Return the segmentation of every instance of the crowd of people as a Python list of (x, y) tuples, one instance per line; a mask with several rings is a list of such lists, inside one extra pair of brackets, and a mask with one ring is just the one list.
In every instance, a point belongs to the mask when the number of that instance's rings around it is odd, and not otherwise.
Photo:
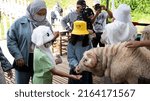
[[(125, 47), (132, 48), (146, 46), (150, 46), (150, 41), (133, 41), (136, 37), (137, 31), (136, 27), (132, 24), (131, 17), (130, 12), (131, 14), (131, 8), (126, 4), (122, 4), (116, 9), (114, 13), (109, 10), (103, 5), (101, 5), (99, 1), (95, 1), (93, 8), (95, 12), (90, 8), (87, 5), (85, 0), (77, 0), (76, 6), (76, 10), (71, 12), (62, 18), (61, 23), (62, 27), (66, 30), (70, 32), (70, 38), (67, 47), (67, 57), (69, 69), (69, 74), (67, 74), (62, 71), (58, 71), (55, 67), (57, 63), (51, 52), (49, 48), (55, 40), (59, 35), (58, 31), (54, 32), (52, 26), (46, 17), (47, 13), (47, 9), (46, 4), (44, 0), (34, 0), (27, 8), (26, 14), (15, 21), (8, 30), (7, 35), (7, 46), (10, 53), (14, 58), (12, 66), (5, 57), (0, 48), (0, 60), (1, 64), (0, 71), (0, 83), (6, 83), (4, 78), (3, 71), (8, 73), (8, 76), (11, 78), (13, 74), (12, 73), (11, 69), (15, 67), (15, 84), (28, 84), (31, 78), (32, 84), (36, 83), (45, 84), (45, 83), (52, 84), (52, 79), (54, 74), (64, 77), (68, 77), (68, 84), (93, 84), (92, 72), (82, 72), (81, 74), (77, 74), (75, 70), (80, 61), (83, 56), (84, 52), (92, 48), (101, 47), (105, 47), (106, 44), (115, 44), (126, 41), (131, 41)], [(108, 24), (106, 23), (108, 18), (112, 19), (112, 22)], [(45, 27), (45, 31), (36, 31), (40, 29), (43, 30)], [(61, 13), (64, 11), (60, 8), (59, 11)], [(54, 19), (52, 19), (52, 24), (54, 23)]]

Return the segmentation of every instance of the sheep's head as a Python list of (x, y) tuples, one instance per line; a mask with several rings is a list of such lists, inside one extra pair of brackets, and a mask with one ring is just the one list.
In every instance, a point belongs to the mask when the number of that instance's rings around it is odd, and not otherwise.
[[(150, 40), (150, 25), (146, 26), (142, 32), (143, 40)], [(146, 47), (149, 49), (150, 51), (150, 47)]]
[(143, 40), (150, 40), (150, 25), (146, 26), (142, 32)]
[[(83, 71), (87, 71), (91, 72), (96, 75), (97, 75), (97, 72), (99, 76), (103, 76), (104, 75), (104, 71), (102, 70), (101, 72), (101, 67), (99, 67), (98, 63), (98, 59), (96, 53), (94, 53), (94, 49), (93, 49), (86, 51), (83, 55), (83, 57), (80, 61), (79, 65), (77, 66), (76, 71), (77, 73), (81, 73)], [(98, 72), (97, 70), (98, 68)]]

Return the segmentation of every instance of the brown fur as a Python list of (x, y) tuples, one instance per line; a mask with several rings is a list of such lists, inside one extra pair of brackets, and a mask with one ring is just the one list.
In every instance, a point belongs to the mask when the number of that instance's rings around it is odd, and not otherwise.
[[(150, 40), (150, 25), (146, 26), (142, 32), (143, 40)], [(148, 47), (146, 48), (150, 50), (150, 47)]]
[[(89, 71), (96, 75), (100, 77), (105, 76), (110, 77), (113, 83), (138, 83), (138, 77), (142, 76), (143, 77), (150, 79), (150, 51), (147, 49), (143, 47), (135, 49), (131, 48), (126, 48), (125, 46), (126, 42), (122, 43), (120, 43), (116, 45), (109, 45), (105, 47), (100, 47), (92, 49), (84, 53), (84, 55), (79, 64), (79, 71), (77, 72), (88, 71)], [(94, 60), (92, 56), (96, 56), (97, 60), (97, 62), (90, 61), (93, 59)], [(89, 62), (84, 63), (83, 59), (85, 59)], [(89, 56), (86, 54), (91, 54), (91, 57), (87, 57)], [(93, 64), (93, 67), (89, 66), (89, 64)]]

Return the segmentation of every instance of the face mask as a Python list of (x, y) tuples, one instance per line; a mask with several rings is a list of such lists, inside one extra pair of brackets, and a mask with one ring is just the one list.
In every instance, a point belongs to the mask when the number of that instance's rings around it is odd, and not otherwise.
[(39, 22), (43, 21), (44, 19), (45, 21), (46, 16), (42, 16), (35, 14), (33, 17), (33, 19)]
[(51, 42), (47, 42), (49, 43), (44, 44), (45, 48), (49, 48), (51, 46)]

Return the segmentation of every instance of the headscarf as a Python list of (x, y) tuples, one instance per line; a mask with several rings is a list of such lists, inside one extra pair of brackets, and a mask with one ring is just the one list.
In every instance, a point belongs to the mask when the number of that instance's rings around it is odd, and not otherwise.
[(46, 16), (45, 14), (45, 19), (41, 22), (35, 21), (33, 18), (34, 15), (40, 10), (44, 8), (47, 9), (46, 5), (44, 0), (34, 0), (32, 3), (31, 2), (27, 8), (27, 14), (26, 14), (28, 18), (31, 22), (33, 28), (31, 29), (35, 29), (34, 28), (39, 26), (42, 25), (50, 26), (50, 24), (46, 18)]
[(116, 20), (119, 21), (126, 23), (130, 22), (131, 20), (130, 12), (131, 10), (130, 6), (129, 6), (126, 4), (123, 4), (119, 5), (119, 7), (114, 11), (113, 15)]
[[(32, 3), (31, 2), (27, 8), (26, 16), (27, 16), (30, 21), (30, 24), (31, 32), (34, 31), (32, 30), (41, 25), (49, 26), (53, 33), (52, 27), (46, 18), (46, 16), (45, 14), (45, 19), (44, 20), (39, 22), (33, 19), (33, 16), (40, 10), (44, 8), (47, 9), (46, 5), (44, 0), (34, 0)], [(31, 54), (33, 51), (35, 46), (32, 42), (31, 44), (30, 49)]]
[(101, 41), (103, 42), (101, 43), (110, 44), (117, 44), (118, 42), (122, 42), (130, 40), (134, 40), (136, 35), (137, 31), (136, 27), (132, 24), (130, 17), (130, 8), (129, 6), (125, 4), (121, 4), (115, 12), (114, 16), (115, 18), (114, 22), (111, 23), (106, 25), (106, 26), (102, 35)]

